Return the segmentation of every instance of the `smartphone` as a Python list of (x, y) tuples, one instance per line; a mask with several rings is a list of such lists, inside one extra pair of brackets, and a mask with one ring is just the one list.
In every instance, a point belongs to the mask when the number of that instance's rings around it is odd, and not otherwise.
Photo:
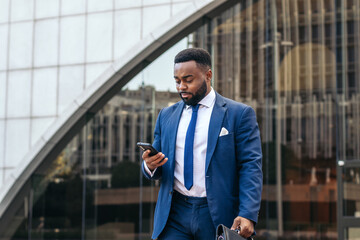
[(149, 154), (149, 156), (152, 156), (158, 153), (158, 151), (149, 143), (138, 142), (137, 145), (139, 147), (144, 151), (148, 150), (152, 151)]

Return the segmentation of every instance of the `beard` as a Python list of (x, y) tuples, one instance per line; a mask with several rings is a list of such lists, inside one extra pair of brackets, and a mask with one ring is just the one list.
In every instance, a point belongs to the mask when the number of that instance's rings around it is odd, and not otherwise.
[[(197, 105), (205, 96), (207, 91), (207, 85), (205, 80), (204, 80), (202, 85), (201, 86), (195, 93), (195, 94), (188, 92), (180, 92), (179, 94), (181, 98), (184, 102), (185, 104), (193, 106)], [(186, 98), (186, 99), (182, 97), (181, 93), (186, 93), (192, 95), (192, 97), (190, 98)]]

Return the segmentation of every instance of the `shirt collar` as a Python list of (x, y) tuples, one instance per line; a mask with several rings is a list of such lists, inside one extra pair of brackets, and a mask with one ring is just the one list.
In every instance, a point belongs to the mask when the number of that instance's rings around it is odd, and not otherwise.
[[(199, 103), (201, 106), (200, 107), (202, 106), (210, 108), (208, 107), (210, 107), (214, 104), (216, 96), (215, 92), (211, 86), (211, 90)], [(186, 109), (190, 108), (190, 105), (186, 105)]]

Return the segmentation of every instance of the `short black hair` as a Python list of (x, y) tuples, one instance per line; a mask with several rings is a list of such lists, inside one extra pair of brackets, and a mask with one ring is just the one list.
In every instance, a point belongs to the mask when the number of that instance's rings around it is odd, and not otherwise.
[(189, 48), (179, 52), (175, 57), (174, 62), (174, 64), (183, 62), (192, 61), (192, 60), (196, 62), (199, 68), (200, 67), (204, 69), (204, 70), (208, 70), (212, 66), (210, 54), (205, 49), (199, 48)]

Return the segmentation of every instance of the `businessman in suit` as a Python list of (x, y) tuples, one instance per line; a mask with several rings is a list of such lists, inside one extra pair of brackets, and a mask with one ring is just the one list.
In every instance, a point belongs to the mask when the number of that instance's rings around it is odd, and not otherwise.
[(223, 97), (214, 91), (211, 86), (212, 73), (211, 66), (211, 57), (207, 51), (197, 48), (190, 48), (182, 51), (176, 55), (174, 62), (174, 76), (176, 87), (182, 101), (161, 110), (156, 123), (153, 146), (160, 152), (156, 155), (149, 157), (149, 151), (143, 152), (143, 174), (150, 179), (161, 179), (161, 184), (155, 211), (152, 239), (196, 239), (203, 240), (214, 239), (217, 224), (223, 224), (234, 229), (240, 229), (239, 234), (246, 238), (254, 234), (254, 226), (257, 222), (261, 199), (262, 183), (261, 161), (262, 157), (260, 135), (254, 110), (248, 106)]

